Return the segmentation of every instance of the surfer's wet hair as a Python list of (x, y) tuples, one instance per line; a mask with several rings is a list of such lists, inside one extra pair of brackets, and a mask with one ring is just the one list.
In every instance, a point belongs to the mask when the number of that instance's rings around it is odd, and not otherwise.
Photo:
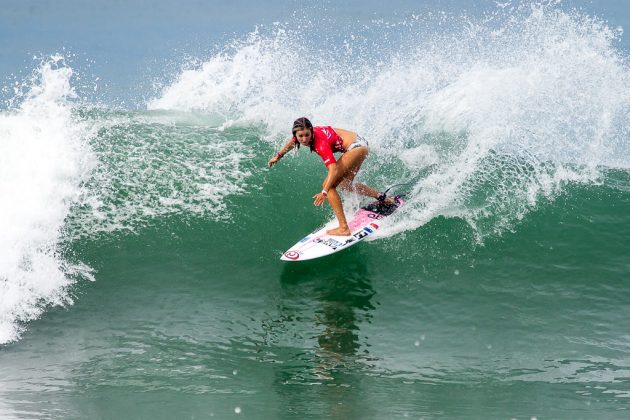
[(299, 141), (297, 141), (296, 132), (305, 129), (309, 129), (311, 133), (311, 144), (309, 145), (312, 152), (314, 150), (313, 146), (314, 134), (313, 130), (313, 126), (311, 122), (308, 118), (304, 117), (300, 117), (294, 121), (292, 131), (293, 140), (297, 148), (299, 149), (300, 145)]

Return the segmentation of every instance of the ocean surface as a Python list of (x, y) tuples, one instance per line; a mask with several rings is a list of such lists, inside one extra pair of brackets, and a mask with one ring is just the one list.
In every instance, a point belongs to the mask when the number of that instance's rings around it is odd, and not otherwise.
[[(589, 1), (295, 1), (3, 0), (0, 4), (0, 284), (0, 419), (628, 419), (630, 415), (630, 37), (630, 6), (625, 0)], [(330, 208), (311, 205), (327, 172), (320, 159), (303, 148), (269, 169), (265, 163), (287, 141), (293, 119), (307, 115), (314, 123), (356, 130), (370, 142), (370, 154), (357, 179), (381, 190), (397, 182), (409, 201), (372, 239), (328, 258), (300, 263), (280, 262), (282, 252), (333, 216)], [(367, 201), (346, 192), (343, 204), (349, 213)]]

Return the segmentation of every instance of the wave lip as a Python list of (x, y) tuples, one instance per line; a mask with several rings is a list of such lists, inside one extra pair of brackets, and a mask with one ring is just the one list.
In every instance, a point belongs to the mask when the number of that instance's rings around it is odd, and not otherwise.
[(81, 184), (94, 165), (90, 149), (85, 140), (89, 135), (89, 129), (73, 120), (70, 100), (77, 97), (70, 83), (73, 74), (72, 69), (66, 65), (62, 56), (55, 55), (41, 63), (32, 76), (22, 87), (24, 93), (19, 93), (13, 100), (22, 102), (0, 114), (0, 233), (0, 345), (18, 339), (23, 329), (23, 323), (38, 317), (47, 306), (72, 303), (68, 288), (74, 276), (80, 272), (89, 275), (89, 268), (68, 263), (61, 255), (60, 243), (63, 233), (64, 223), (72, 204), (82, 195)]

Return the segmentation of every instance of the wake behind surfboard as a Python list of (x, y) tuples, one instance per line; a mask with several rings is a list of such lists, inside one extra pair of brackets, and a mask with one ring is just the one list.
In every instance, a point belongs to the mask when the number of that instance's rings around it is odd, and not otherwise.
[(377, 201), (371, 203), (359, 209), (348, 223), (351, 232), (351, 236), (338, 236), (326, 234), (326, 231), (331, 229), (337, 226), (337, 220), (334, 219), (321, 228), (313, 232), (301, 240), (283, 254), (280, 260), (289, 261), (303, 261), (323, 257), (338, 252), (358, 243), (378, 230), (385, 218), (391, 215), (399, 209), (404, 204), (404, 200), (396, 196), (395, 203), (391, 204)]

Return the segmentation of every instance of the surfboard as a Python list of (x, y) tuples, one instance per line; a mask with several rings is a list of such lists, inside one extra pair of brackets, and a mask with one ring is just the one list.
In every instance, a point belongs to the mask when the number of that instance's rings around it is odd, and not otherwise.
[(339, 225), (336, 219), (331, 220), (323, 227), (312, 232), (294, 245), (282, 255), (281, 260), (286, 261), (304, 261), (323, 257), (346, 249), (362, 241), (377, 231), (382, 225), (386, 218), (395, 213), (405, 203), (401, 197), (395, 197), (395, 203), (389, 204), (382, 202), (376, 201), (358, 209), (348, 224), (352, 235), (346, 236), (327, 235), (326, 231), (334, 228)]

